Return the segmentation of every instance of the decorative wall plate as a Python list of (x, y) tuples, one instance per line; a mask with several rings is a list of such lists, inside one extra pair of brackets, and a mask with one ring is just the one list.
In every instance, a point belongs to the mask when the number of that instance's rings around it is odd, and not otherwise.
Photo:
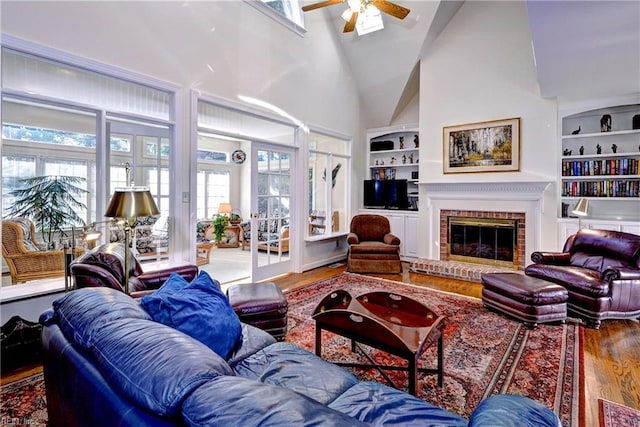
[(235, 150), (232, 154), (232, 161), (235, 163), (239, 164), (243, 163), (246, 159), (246, 154), (244, 151), (240, 150)]

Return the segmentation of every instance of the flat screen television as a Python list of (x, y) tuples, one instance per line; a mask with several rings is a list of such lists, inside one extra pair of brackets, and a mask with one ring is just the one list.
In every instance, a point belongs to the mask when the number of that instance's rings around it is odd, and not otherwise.
[(407, 191), (407, 182), (406, 178), (401, 180), (388, 180), (386, 186), (386, 195), (387, 199), (386, 208), (389, 209), (407, 209), (409, 206)]
[(386, 181), (378, 180), (364, 180), (364, 199), (363, 204), (365, 208), (385, 208), (386, 206), (385, 185)]
[(403, 209), (408, 209), (409, 203), (407, 193), (407, 179), (400, 180), (364, 180), (364, 197), (363, 204), (365, 208)]

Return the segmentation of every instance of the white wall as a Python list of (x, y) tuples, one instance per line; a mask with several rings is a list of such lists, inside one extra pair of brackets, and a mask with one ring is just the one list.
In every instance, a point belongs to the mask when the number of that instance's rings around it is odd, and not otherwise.
[[(349, 135), (353, 135), (357, 146), (363, 137), (360, 130), (359, 98), (352, 82), (351, 72), (338, 45), (332, 23), (322, 13), (305, 15), (307, 34), (302, 38), (244, 2), (237, 1), (176, 2), (100, 2), (54, 1), (0, 2), (2, 32), (28, 41), (169, 82), (182, 88), (184, 116), (179, 119), (183, 129), (178, 141), (188, 154), (190, 133), (188, 114), (190, 89), (238, 102), (238, 94), (255, 97), (276, 105), (301, 120)], [(335, 242), (325, 245), (317, 244), (302, 252), (303, 264), (318, 262), (335, 253)], [(183, 191), (188, 191), (188, 161), (181, 168)], [(354, 195), (351, 202), (354, 206), (358, 199)], [(181, 215), (189, 215), (186, 206)]]
[[(459, 183), (462, 187), (467, 183), (507, 183), (547, 181), (552, 183), (544, 193), (539, 220), (542, 233), (540, 246), (553, 249), (556, 245), (556, 182), (558, 156), (556, 151), (557, 105), (555, 101), (541, 98), (537, 82), (525, 2), (466, 2), (460, 9), (421, 61), (419, 122), (421, 135), (420, 176), (421, 182), (436, 183)], [(521, 117), (521, 170), (517, 172), (454, 174), (443, 174), (443, 127), (453, 125), (510, 118)], [(424, 214), (429, 208), (422, 191), (420, 201), (421, 219), (419, 224), (421, 239), (420, 255), (426, 257), (433, 242), (437, 240), (437, 231), (430, 231), (428, 220)]]

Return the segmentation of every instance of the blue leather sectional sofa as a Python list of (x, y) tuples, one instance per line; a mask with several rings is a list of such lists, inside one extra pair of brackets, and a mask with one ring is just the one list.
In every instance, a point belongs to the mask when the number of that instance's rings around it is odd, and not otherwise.
[[(268, 333), (241, 323), (241, 337), (225, 359), (199, 341), (173, 328), (154, 321), (141, 302), (113, 289), (103, 288), (87, 288), (74, 291), (56, 300), (52, 309), (42, 314), (45, 382), (50, 426), (208, 426), (412, 426), (560, 426), (559, 420), (552, 411), (525, 397), (508, 395), (494, 396), (481, 403), (469, 420), (416, 398), (404, 392), (373, 382), (360, 382), (350, 373), (293, 344), (275, 341)], [(189, 321), (198, 321), (197, 310), (188, 312)]]

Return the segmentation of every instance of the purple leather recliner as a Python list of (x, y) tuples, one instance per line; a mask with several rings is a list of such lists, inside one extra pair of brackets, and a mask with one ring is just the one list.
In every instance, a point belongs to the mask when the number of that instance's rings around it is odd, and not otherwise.
[(567, 307), (569, 313), (585, 320), (587, 326), (598, 329), (603, 319), (615, 319), (640, 318), (640, 236), (623, 232), (594, 229), (582, 229), (567, 239), (562, 252), (534, 252), (531, 257), (533, 264), (526, 267), (525, 274), (559, 284), (567, 289), (569, 297)]

